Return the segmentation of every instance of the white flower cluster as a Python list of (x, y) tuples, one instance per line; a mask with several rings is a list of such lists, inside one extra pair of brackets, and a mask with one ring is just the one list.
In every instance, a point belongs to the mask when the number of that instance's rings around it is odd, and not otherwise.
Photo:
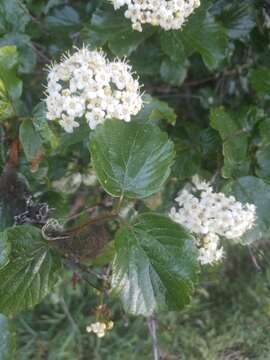
[(170, 215), (173, 220), (183, 225), (191, 231), (199, 236), (198, 244), (199, 250), (199, 259), (202, 264), (214, 263), (223, 257), (223, 249), (219, 244), (219, 237), (237, 240), (248, 230), (252, 228), (256, 219), (256, 209), (254, 205), (248, 203), (244, 205), (239, 202), (232, 196), (227, 197), (222, 193), (215, 193), (209, 183), (204, 182), (199, 180), (198, 177), (193, 177), (193, 186), (187, 187), (183, 189), (175, 200), (179, 206), (177, 210), (174, 206), (171, 210)]
[(140, 93), (140, 86), (138, 80), (133, 78), (130, 65), (122, 61), (118, 60), (111, 62), (107, 60), (102, 52), (96, 51), (90, 51), (86, 48), (79, 49), (72, 55), (65, 55), (60, 63), (52, 65), (49, 70), (46, 94), (47, 116), (47, 120), (59, 120), (60, 125), (69, 133), (73, 132), (73, 129), (79, 126), (79, 119), (84, 117), (92, 130), (99, 124), (110, 118), (115, 118), (129, 122), (132, 115), (136, 115), (142, 107), (142, 99)]
[(133, 30), (142, 31), (142, 24), (148, 23), (154, 26), (159, 26), (166, 30), (171, 30), (180, 29), (183, 25), (186, 19), (193, 13), (196, 8), (200, 6), (200, 0), (112, 0), (115, 9), (119, 9), (121, 7), (126, 5), (127, 9), (125, 12), (125, 17), (131, 19)]
[(89, 333), (93, 332), (95, 334), (100, 338), (105, 336), (103, 335), (105, 335), (107, 331), (111, 330), (113, 328), (114, 324), (112, 321), (110, 321), (106, 323), (102, 322), (97, 322), (90, 325), (86, 327), (86, 331)]

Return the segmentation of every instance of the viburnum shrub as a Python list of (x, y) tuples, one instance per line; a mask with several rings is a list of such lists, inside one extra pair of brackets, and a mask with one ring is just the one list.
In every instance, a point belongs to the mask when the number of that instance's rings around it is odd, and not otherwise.
[(11, 359), (14, 354), (12, 320), (17, 313), (31, 308), (55, 291), (66, 272), (72, 272), (74, 288), (85, 281), (89, 286), (89, 297), (97, 296), (97, 304), (84, 331), (103, 337), (109, 331), (113, 331), (114, 319), (108, 304), (109, 297), (119, 299), (118, 305), (128, 313), (149, 318), (162, 311), (180, 310), (190, 302), (200, 278), (201, 269), (212, 272), (226, 263), (226, 248), (239, 244), (251, 247), (269, 239), (270, 223), (270, 30), (269, 7), (265, 1), (187, 0), (33, 1), (10, 0), (0, 2), (0, 165), (2, 172), (0, 179), (0, 328), (1, 359)]

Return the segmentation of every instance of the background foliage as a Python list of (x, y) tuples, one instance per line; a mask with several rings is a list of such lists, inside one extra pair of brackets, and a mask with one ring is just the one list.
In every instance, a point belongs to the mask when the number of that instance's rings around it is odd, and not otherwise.
[[(70, 260), (61, 265), (60, 256), (45, 244), (38, 229), (28, 225), (27, 233), (21, 226), (12, 228), (14, 216), (22, 213), (24, 194), (33, 194), (36, 202), (46, 202), (53, 209), (53, 216), (60, 219), (69, 217), (98, 203), (100, 207), (94, 215), (111, 209), (115, 202), (104, 190), (114, 196), (125, 194), (131, 201), (131, 212), (147, 213), (133, 226), (147, 239), (149, 229), (144, 229), (145, 222), (155, 223), (155, 217), (164, 216), (147, 214), (150, 210), (164, 215), (172, 205), (174, 195), (195, 173), (215, 181), (215, 187), (236, 196), (239, 200), (257, 204), (257, 226), (242, 239), (245, 244), (258, 239), (266, 255), (270, 223), (270, 120), (269, 115), (270, 95), (270, 22), (268, 1), (252, 0), (245, 1), (205, 0), (181, 31), (168, 31), (146, 26), (142, 33), (134, 32), (121, 11), (115, 12), (107, 1), (37, 0), (0, 0), (0, 166), (2, 173), (0, 185), (0, 312), (9, 315), (34, 305), (49, 294), (45, 301), (34, 310), (15, 317), (0, 316), (0, 359), (12, 359), (14, 352), (14, 321), (17, 326), (20, 359), (87, 359), (89, 355), (98, 359), (150, 358), (150, 342), (142, 319), (126, 318), (118, 300), (107, 300), (117, 327), (102, 343), (84, 332), (85, 327), (93, 317), (93, 309), (98, 303), (94, 291), (81, 280), (72, 289), (72, 274), (78, 270)], [(160, 340), (165, 359), (265, 359), (269, 351), (269, 343), (257, 325), (269, 327), (269, 277), (266, 260), (259, 257), (261, 273), (256, 275), (257, 259), (239, 246), (239, 259), (229, 253), (224, 265), (201, 275), (198, 288), (190, 308), (179, 315), (160, 315)], [(59, 58), (64, 51), (84, 44), (91, 48), (102, 47), (109, 57), (127, 57), (139, 76), (145, 92), (145, 106), (126, 130), (126, 124), (112, 121), (91, 134), (90, 146), (87, 126), (82, 126), (71, 135), (63, 133), (56, 123), (47, 122), (42, 98), (46, 81), (45, 65)], [(114, 283), (121, 282), (121, 272), (126, 266), (126, 255), (118, 232), (115, 248), (107, 249), (104, 256), (92, 262), (100, 273), (116, 251), (121, 265)], [(125, 228), (118, 231), (126, 238), (136, 255), (143, 249), (151, 255), (157, 247), (162, 245), (162, 239), (155, 245), (138, 241)], [(147, 142), (145, 151), (130, 153), (128, 138), (141, 129), (143, 121)], [(147, 293), (148, 306), (142, 309), (128, 301), (127, 293), (121, 295), (126, 309), (131, 307), (137, 313), (149, 314), (147, 308), (153, 308), (156, 300)], [(177, 297), (176, 286), (180, 282), (187, 290), (190, 285), (179, 280), (179, 268), (175, 273), (166, 303), (173, 303)], [(119, 143), (113, 135), (114, 131), (122, 135), (125, 158), (118, 169), (120, 159), (115, 157)], [(19, 138), (20, 148), (16, 178), (13, 167), (7, 168)], [(110, 167), (105, 170), (114, 178), (108, 184), (98, 167), (104, 164), (104, 158), (111, 156)], [(86, 181), (94, 166), (103, 187)], [(69, 269), (54, 289), (57, 272), (63, 266)], [(70, 225), (75, 225), (90, 216), (84, 213)], [(149, 158), (149, 150), (159, 144), (163, 145)], [(155, 167), (155, 156), (163, 158), (160, 168)], [(163, 303), (167, 289), (162, 288), (159, 298)], [(144, 145), (143, 137), (138, 137), (137, 150)], [(111, 234), (115, 232), (116, 226), (113, 222), (107, 231)], [(106, 132), (111, 135), (109, 144), (103, 139)], [(136, 184), (125, 180), (138, 175)], [(159, 275), (162, 268), (171, 265), (165, 262), (158, 270)], [(134, 255), (135, 265), (142, 260)], [(187, 234), (182, 234), (183, 245)], [(179, 257), (184, 251), (179, 247)]]

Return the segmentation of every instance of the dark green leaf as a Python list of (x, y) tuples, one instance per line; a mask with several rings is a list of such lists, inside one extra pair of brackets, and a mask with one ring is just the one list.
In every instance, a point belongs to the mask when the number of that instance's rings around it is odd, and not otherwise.
[(59, 145), (59, 139), (55, 133), (53, 132), (49, 126), (49, 123), (47, 119), (45, 114), (46, 112), (46, 107), (45, 103), (41, 102), (34, 108), (33, 113), (34, 120), (33, 123), (35, 129), (38, 133), (42, 139), (43, 143), (47, 143), (54, 149), (56, 149)]
[(221, 19), (223, 20), (223, 23), (227, 30), (229, 36), (233, 39), (243, 38), (249, 34), (256, 24), (256, 15), (254, 6), (254, 2), (249, 0), (242, 1), (234, 0), (235, 1), (228, 2), (225, 9), (222, 13)]
[(0, 120), (4, 120), (10, 118), (15, 115), (15, 111), (10, 100), (6, 89), (4, 84), (0, 77)]
[(18, 71), (21, 73), (30, 73), (34, 69), (37, 60), (35, 51), (28, 35), (15, 33), (10, 33), (3, 36), (0, 40), (0, 46), (9, 45), (16, 45), (16, 46), (18, 50), (18, 60), (19, 64)]
[(8, 241), (8, 239), (6, 231), (2, 232), (0, 232), (0, 269), (6, 265), (8, 263), (9, 259), (10, 250), (11, 250), (10, 244)]
[(246, 233), (242, 238), (242, 243), (248, 243), (263, 238), (268, 240), (270, 233), (270, 219), (269, 215), (270, 211), (270, 186), (261, 179), (250, 176), (242, 177), (228, 183), (223, 190), (227, 193), (233, 194), (237, 200), (243, 203), (247, 203), (255, 204), (256, 208), (256, 223), (255, 227)]
[(256, 174), (260, 177), (265, 179), (269, 181), (270, 179), (270, 145), (266, 145), (259, 149), (256, 154), (257, 165)]
[(189, 145), (178, 142), (176, 142), (176, 156), (175, 163), (173, 169), (173, 174), (180, 180), (187, 179), (198, 173), (201, 165), (202, 161), (201, 153), (194, 147), (194, 144), (189, 144)]
[(261, 68), (254, 69), (250, 72), (249, 76), (252, 88), (259, 94), (257, 95), (266, 96), (264, 95), (269, 96), (270, 94), (270, 69), (265, 67), (261, 67)]
[(0, 172), (2, 173), (5, 162), (6, 164), (7, 154), (8, 156), (6, 149), (6, 140), (4, 127), (1, 124), (0, 127)]
[(239, 115), (234, 118), (222, 108), (216, 108), (212, 110), (210, 116), (210, 123), (211, 127), (218, 131), (221, 137), (223, 142), (223, 146), (224, 166), (222, 170), (222, 173), (225, 178), (229, 178), (236, 175), (242, 174), (248, 171), (249, 166), (247, 153), (248, 149), (248, 130), (238, 121), (241, 121), (241, 117)]
[(221, 147), (221, 143), (220, 138), (217, 132), (211, 128), (209, 127), (207, 128), (202, 130), (200, 134), (200, 143), (203, 150), (203, 153), (208, 156), (213, 153), (216, 159), (217, 158), (217, 154), (219, 151)]
[(24, 32), (26, 26), (30, 19), (26, 6), (19, 0), (7, 0), (9, 1), (2, 0), (0, 3), (0, 34), (11, 32)]
[(122, 33), (117, 36), (111, 37), (109, 41), (109, 47), (112, 52), (117, 56), (121, 57), (126, 56), (128, 56), (137, 49), (137, 48), (145, 39), (149, 37), (154, 33), (154, 29), (149, 27), (142, 32), (139, 32), (131, 30), (126, 30)]
[(22, 84), (21, 79), (17, 78), (16, 73), (18, 62), (18, 55), (15, 45), (6, 46), (0, 47), (0, 119), (6, 119), (15, 115), (14, 103), (18, 100), (21, 95), (22, 91)]
[(137, 72), (141, 75), (153, 76), (155, 77), (160, 70), (161, 62), (164, 56), (160, 50), (152, 40), (152, 37), (150, 40), (145, 42), (141, 45), (138, 48), (134, 54), (132, 54), (132, 64)]
[(146, 27), (143, 32), (133, 31), (130, 21), (126, 19), (121, 11), (114, 11), (110, 5), (103, 8), (96, 10), (92, 17), (90, 26), (89, 24), (84, 28), (82, 33), (84, 42), (92, 48), (104, 45), (107, 41), (108, 42), (110, 50), (116, 55), (121, 57), (126, 55), (129, 56), (143, 41), (154, 33), (155, 29), (152, 27)]
[(43, 152), (42, 143), (39, 135), (37, 131), (35, 131), (32, 120), (31, 119), (27, 119), (22, 122), (22, 123), (20, 127), (20, 133), (19, 131), (20, 141), (21, 143), (26, 157), (28, 161), (34, 160), (39, 154)]
[(133, 121), (129, 123), (117, 120), (109, 120), (97, 128), (91, 138), (90, 148), (92, 159), (99, 181), (107, 192), (113, 196), (119, 196), (123, 195), (129, 198), (143, 198), (151, 195), (159, 191), (169, 175), (174, 155), (173, 144), (168, 139), (167, 134), (163, 132), (156, 126), (138, 121)]
[(141, 110), (136, 117), (136, 118), (141, 119), (145, 121), (145, 119), (154, 120), (165, 120), (169, 123), (173, 125), (175, 125), (176, 119), (177, 117), (175, 112), (174, 109), (169, 106), (167, 102), (159, 100), (159, 99), (152, 97), (149, 95), (144, 95), (144, 106)]
[(165, 54), (170, 57), (173, 62), (181, 64), (185, 63), (186, 56), (184, 46), (181, 39), (180, 32), (178, 31), (163, 31), (160, 36), (161, 47)]
[(110, 263), (113, 259), (115, 255), (115, 246), (114, 241), (110, 241), (102, 250), (101, 254), (96, 257), (96, 258), (89, 261), (90, 264), (95, 267), (101, 267), (106, 265)]
[(172, 61), (169, 59), (164, 59), (161, 65), (160, 72), (162, 79), (167, 83), (174, 86), (180, 86), (184, 81), (186, 77), (187, 73), (187, 67), (185, 63), (176, 63)]
[(47, 17), (47, 24), (50, 30), (55, 29), (59, 31), (66, 32), (67, 28), (71, 28), (73, 29), (80, 24), (80, 18), (78, 12), (73, 8), (69, 6), (65, 6), (63, 7), (58, 9), (58, 8), (53, 11), (53, 15)]
[(264, 119), (264, 120), (260, 122), (259, 126), (259, 130), (261, 138), (262, 138), (262, 142), (265, 144), (270, 144), (270, 119)]
[(14, 359), (16, 343), (15, 334), (11, 322), (8, 318), (1, 314), (0, 315), (0, 360), (12, 360)]
[(225, 58), (227, 46), (227, 37), (225, 31), (220, 24), (217, 23), (212, 15), (203, 11), (197, 11), (191, 18), (187, 23), (180, 34), (182, 42), (184, 43), (184, 46), (187, 53), (190, 54), (195, 51), (200, 53), (206, 66), (211, 70), (215, 69), (221, 61)]
[(51, 290), (58, 278), (58, 272), (61, 266), (59, 257), (51, 250), (46, 242), (42, 238), (40, 230), (32, 226), (26, 225), (21, 225), (8, 230), (8, 240), (11, 244), (10, 262), (0, 270), (0, 311), (7, 315), (13, 314), (32, 307), (41, 301)]
[(89, 135), (88, 135), (90, 131), (88, 126), (86, 122), (81, 124), (78, 128), (76, 128), (72, 134), (70, 134), (62, 132), (60, 142), (60, 147), (62, 151), (66, 151), (73, 145), (87, 141), (88, 141)]
[(195, 241), (191, 235), (185, 229), (168, 218), (164, 216), (151, 213), (140, 215), (134, 225), (125, 225), (117, 232), (115, 240), (116, 254), (113, 264), (113, 271), (112, 286), (121, 296), (125, 310), (132, 314), (148, 316), (157, 311), (164, 310), (176, 310), (180, 309), (189, 302), (197, 272), (197, 254)]

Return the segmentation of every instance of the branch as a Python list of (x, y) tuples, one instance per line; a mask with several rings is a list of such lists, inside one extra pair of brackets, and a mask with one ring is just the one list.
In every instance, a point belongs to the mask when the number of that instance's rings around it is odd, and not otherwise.
[(157, 336), (156, 332), (157, 328), (156, 324), (156, 320), (154, 317), (150, 317), (147, 321), (147, 323), (150, 335), (152, 339), (152, 343), (153, 357), (154, 360), (160, 360), (159, 350), (158, 345)]
[(71, 229), (65, 231), (65, 235), (66, 233), (68, 235), (81, 230), (87, 227), (92, 224), (96, 224), (100, 222), (108, 221), (116, 218), (119, 215), (116, 213), (112, 212), (112, 213), (100, 216), (93, 219), (91, 219), (80, 225)]
[(18, 166), (19, 158), (20, 147), (20, 143), (18, 137), (11, 142), (9, 149), (9, 156), (7, 164), (8, 166), (16, 168)]
[(248, 249), (253, 263), (257, 271), (261, 271), (262, 270), (259, 264), (258, 263), (258, 262), (250, 246), (248, 246)]

